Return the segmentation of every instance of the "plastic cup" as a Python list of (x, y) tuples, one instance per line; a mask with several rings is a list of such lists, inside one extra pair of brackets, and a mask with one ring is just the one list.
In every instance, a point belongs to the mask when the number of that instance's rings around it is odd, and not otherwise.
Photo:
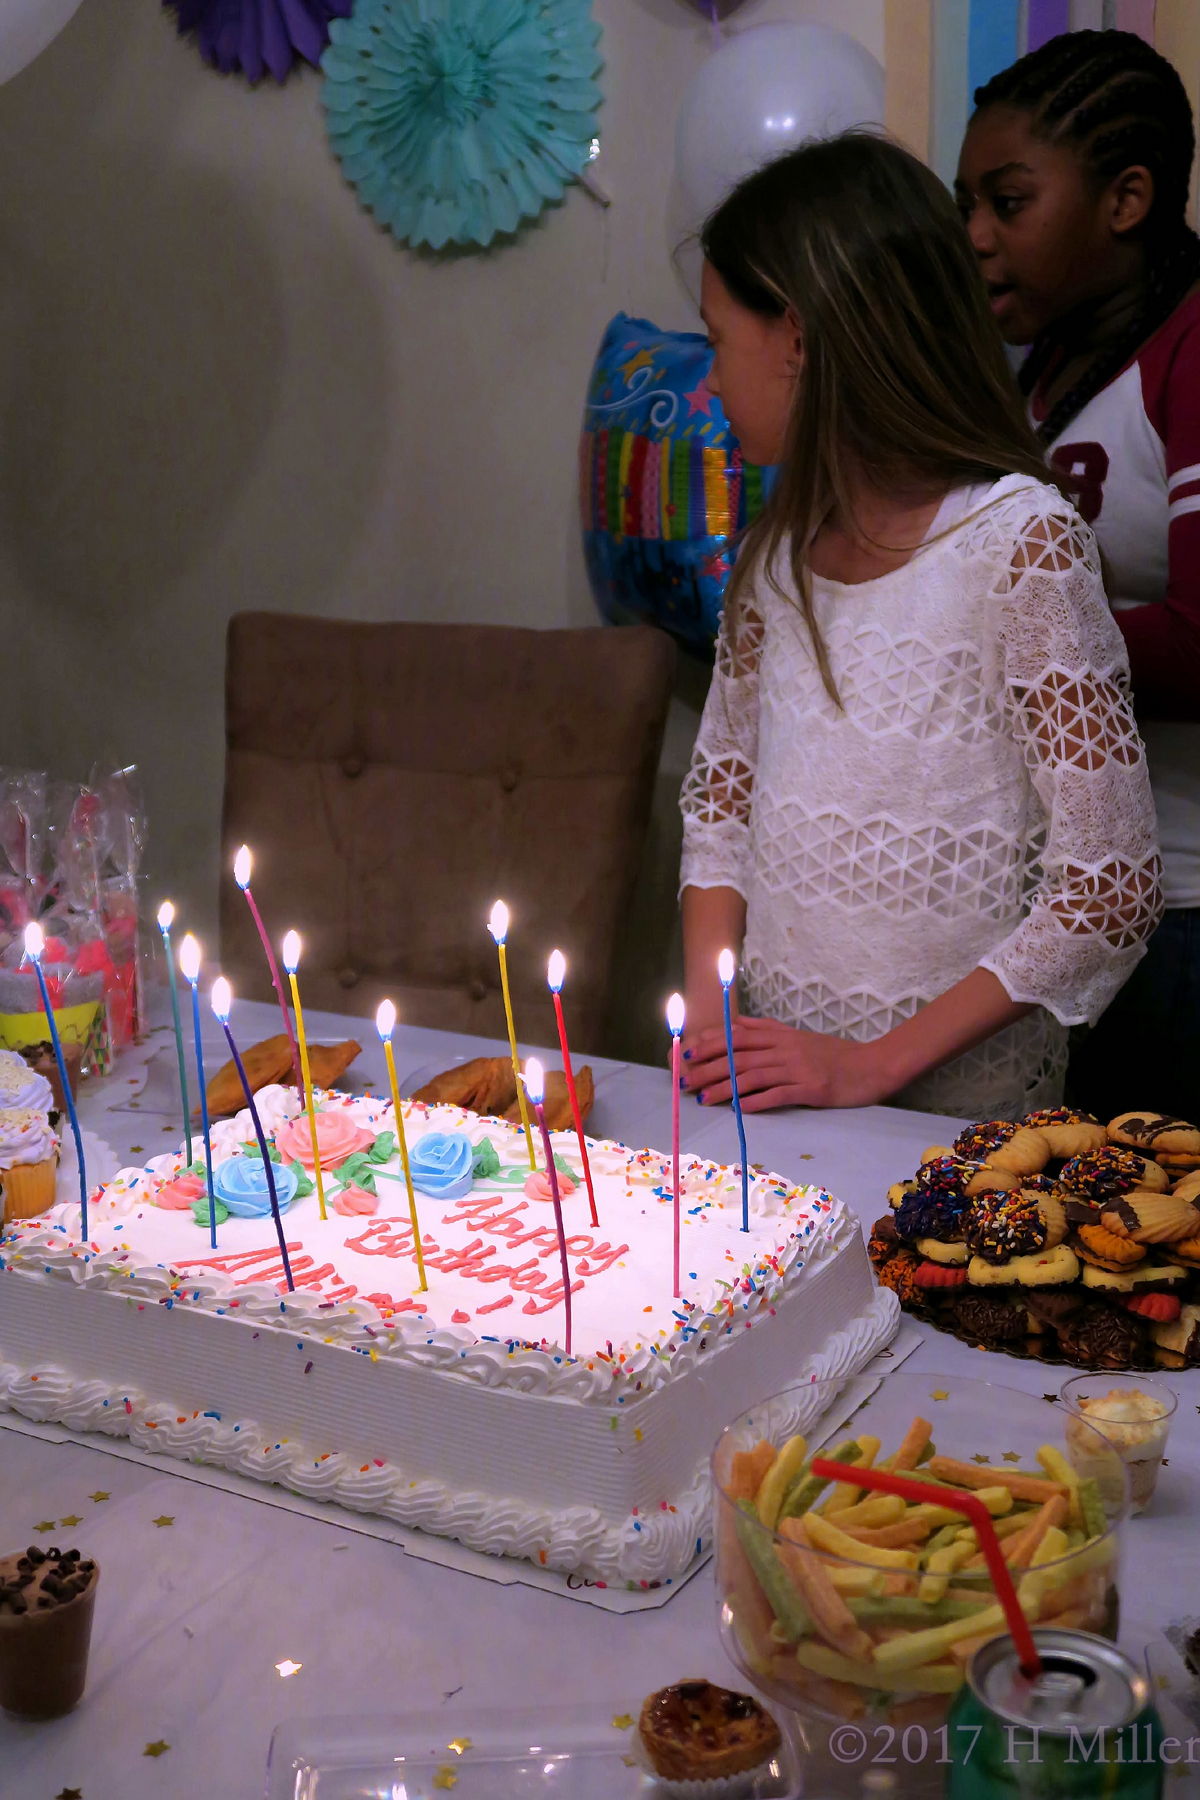
[[(24, 1614), (0, 1609), (0, 1709), (26, 1721), (52, 1720), (71, 1711), (82, 1697), (85, 1685), (99, 1567), (94, 1565), (86, 1590), (43, 1611), (32, 1605)], [(0, 1559), (0, 1577), (12, 1579), (21, 1551)], [(26, 1592), (37, 1593), (37, 1582)]]
[[(1131, 1494), (1131, 1516), (1144, 1512), (1153, 1497), (1172, 1419), (1178, 1403), (1178, 1395), (1164, 1383), (1140, 1374), (1095, 1373), (1077, 1375), (1064, 1383), (1059, 1398), (1074, 1420), (1082, 1420), (1114, 1446), (1128, 1469)], [(1073, 1426), (1067, 1423), (1067, 1442), (1072, 1443)], [(1078, 1427), (1073, 1428), (1075, 1441), (1082, 1444)]]

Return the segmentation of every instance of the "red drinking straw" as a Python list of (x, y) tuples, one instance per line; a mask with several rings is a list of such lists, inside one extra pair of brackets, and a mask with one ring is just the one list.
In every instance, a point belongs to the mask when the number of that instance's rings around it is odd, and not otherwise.
[(815, 1456), (811, 1466), (813, 1476), (837, 1482), (850, 1479), (854, 1485), (901, 1496), (907, 1501), (930, 1503), (962, 1512), (973, 1526), (1020, 1658), (1021, 1672), (1030, 1680), (1042, 1674), (1042, 1664), (986, 1506), (977, 1496), (926, 1483), (892, 1471), (863, 1469)]

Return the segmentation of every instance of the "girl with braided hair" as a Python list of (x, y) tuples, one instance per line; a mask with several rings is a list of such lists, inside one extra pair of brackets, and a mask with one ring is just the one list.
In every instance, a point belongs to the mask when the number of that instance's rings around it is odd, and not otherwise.
[(1135, 708), (1148, 753), (1160, 826), (1167, 911), (1146, 956), (1093, 1031), (1073, 1049), (1067, 1094), (1106, 1117), (1126, 1104), (1135, 1056), (1140, 1087), (1160, 1105), (1185, 1113), (1196, 1108), (1200, 1069), (1200, 243), (1185, 213), (1195, 144), (1192, 110), (1173, 65), (1133, 33), (1079, 31), (1052, 39), (980, 88), (960, 158), (956, 193), (1002, 334), (1011, 345), (1030, 346), (1018, 376), (1033, 424), (1054, 468), (1073, 484), (1077, 505), (1100, 541), (1109, 598), (1129, 652)]

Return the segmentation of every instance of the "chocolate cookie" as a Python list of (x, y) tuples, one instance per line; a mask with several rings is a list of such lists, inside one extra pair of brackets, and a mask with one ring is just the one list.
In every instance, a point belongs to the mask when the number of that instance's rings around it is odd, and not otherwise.
[(987, 1195), (972, 1202), (965, 1219), (965, 1235), (970, 1251), (992, 1263), (1001, 1263), (1012, 1257), (1033, 1254), (1046, 1245), (1047, 1232), (1035, 1194), (1026, 1198), (1019, 1193)]
[(1059, 1179), (1063, 1189), (1096, 1202), (1104, 1201), (1135, 1191), (1164, 1192), (1169, 1184), (1165, 1171), (1132, 1150), (1109, 1144), (1101, 1149), (1073, 1158), (1063, 1167)]
[(957, 1296), (953, 1303), (956, 1318), (963, 1328), (986, 1344), (1007, 1342), (1023, 1338), (1028, 1330), (1027, 1310), (1023, 1303), (1013, 1304), (1007, 1300), (982, 1293), (967, 1291)]

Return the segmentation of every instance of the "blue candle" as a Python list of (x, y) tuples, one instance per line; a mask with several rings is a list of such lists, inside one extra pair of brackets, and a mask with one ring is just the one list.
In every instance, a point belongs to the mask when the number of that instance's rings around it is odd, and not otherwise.
[(165, 949), (176, 1043), (188, 1167), (192, 1164), (192, 1144), (190, 1126), (190, 1113), (177, 987), (170, 935), (170, 929), (176, 910), (168, 899), (160, 907), (157, 918)]
[(232, 997), (230, 983), (221, 976), (214, 984), (211, 997), (212, 1010), (222, 1026), (250, 1111), (265, 1169), (273, 1219), (275, 1224), (288, 1290), (294, 1292), (294, 1284), (279, 1207), (273, 1167), (261, 1121), (254, 1103), (253, 1094), (228, 1023)]
[[(190, 933), (183, 940), (179, 951), (180, 966), (191, 988), (194, 1039), (199, 1089), (208, 1196), (210, 1212), (210, 1243), (214, 1250), (217, 1246), (212, 1154), (201, 1036), (201, 1022), (198, 997), (198, 978), (201, 960), (200, 948), (197, 941)], [(191, 1164), (191, 1139), (189, 1134), (187, 1139), (189, 1169)], [(187, 1103), (185, 1086), (184, 1090), (185, 1120)]]
[(732, 950), (723, 950), (718, 960), (718, 970), (723, 990), (724, 1020), (733, 1105), (737, 1127), (740, 1150), (742, 1182), (742, 1230), (748, 1232), (748, 1166), (745, 1133), (735, 1065), (732, 1026), (730, 991), (734, 979), (736, 966)]
[(81, 1219), (81, 1235), (84, 1240), (88, 1238), (87, 1182), (81, 1134), (60, 1040), (40, 960), (44, 949), (44, 934), (39, 924), (32, 922), (26, 927), (24, 941), (25, 955), (33, 964), (38, 980), (42, 1002), (46, 1015), (68, 1115), (76, 1146), (80, 1187)]

